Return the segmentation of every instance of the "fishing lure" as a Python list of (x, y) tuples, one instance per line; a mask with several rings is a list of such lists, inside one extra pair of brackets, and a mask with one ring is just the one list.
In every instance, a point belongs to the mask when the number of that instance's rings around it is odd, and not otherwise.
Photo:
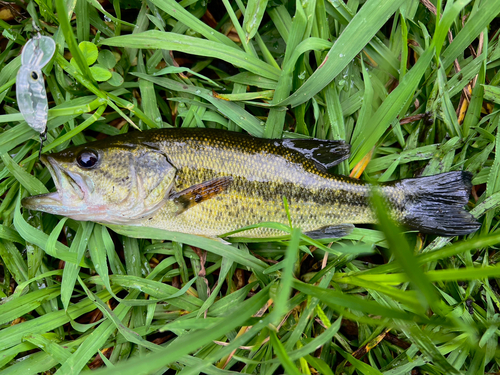
[(21, 59), (22, 65), (18, 72), (16, 80), (16, 93), (19, 110), (30, 127), (40, 133), (40, 151), (42, 146), (43, 141), (46, 137), (46, 127), (48, 115), (48, 104), (44, 81), (41, 69), (50, 61), (55, 52), (56, 46), (54, 40), (49, 37), (38, 34), (27, 42), (22, 52)]

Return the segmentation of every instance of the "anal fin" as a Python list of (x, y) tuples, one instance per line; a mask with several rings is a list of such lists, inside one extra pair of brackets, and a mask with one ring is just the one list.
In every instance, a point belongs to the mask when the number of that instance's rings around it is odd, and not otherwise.
[(339, 225), (331, 226), (327, 226), (313, 231), (305, 232), (306, 235), (313, 239), (334, 238), (340, 238), (346, 236), (351, 233), (355, 226), (351, 224), (341, 224)]
[(189, 187), (177, 193), (171, 194), (173, 195), (169, 198), (180, 206), (179, 210), (176, 214), (178, 215), (192, 207), (202, 202), (212, 198), (223, 192), (229, 187), (233, 180), (231, 176), (226, 176), (206, 181)]

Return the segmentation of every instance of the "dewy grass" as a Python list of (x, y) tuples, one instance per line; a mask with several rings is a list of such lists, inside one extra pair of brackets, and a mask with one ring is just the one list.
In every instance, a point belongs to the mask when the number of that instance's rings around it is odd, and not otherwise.
[[(342, 374), (479, 374), (500, 372), (498, 316), (500, 308), (498, 253), (500, 192), (499, 126), (500, 122), (500, 55), (498, 19), (500, 4), (498, 0), (430, 2), (392, 0), (383, 2), (326, 0), (269, 2), (265, 0), (189, 1), (160, 0), (121, 2), (44, 0), (3, 4), (0, 18), (3, 42), (0, 53), (0, 347), (1, 374), (76, 374), (93, 370), (107, 374)], [(464, 238), (444, 238), (400, 232), (379, 207), (381, 225), (357, 228), (345, 238), (327, 241), (307, 239), (299, 230), (274, 223), (260, 223), (256, 226), (281, 227), (289, 234), (272, 240), (231, 238), (231, 243), (167, 231), (79, 222), (21, 208), (21, 198), (55, 189), (47, 169), (38, 162), (38, 135), (23, 120), (16, 103), (15, 81), (22, 46), (34, 35), (33, 23), (58, 44), (54, 58), (43, 70), (49, 97), (48, 139), (42, 151), (51, 153), (101, 137), (142, 129), (190, 126), (244, 131), (258, 137), (343, 139), (352, 145), (351, 159), (338, 166), (337, 173), (359, 175), (367, 181), (387, 181), (458, 170), (472, 172), (474, 188), (468, 210), (483, 223), (479, 231)]]

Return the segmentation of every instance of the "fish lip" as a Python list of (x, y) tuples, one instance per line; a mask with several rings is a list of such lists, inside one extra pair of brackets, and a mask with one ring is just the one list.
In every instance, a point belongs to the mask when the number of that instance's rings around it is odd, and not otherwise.
[(82, 178), (75, 173), (70, 173), (64, 170), (53, 157), (46, 155), (41, 155), (41, 161), (48, 169), (54, 182), (57, 191), (55, 192), (27, 197), (22, 200), (22, 204), (24, 208), (60, 215), (72, 217), (84, 201), (85, 196), (89, 194), (86, 185)]
[[(84, 200), (89, 193), (82, 179), (77, 177), (76, 174), (72, 173), (68, 171), (64, 171), (59, 164), (55, 159), (48, 155), (41, 155), (41, 160), (48, 169), (51, 175), (57, 190), (58, 199), (61, 203), (64, 195), (64, 190), (71, 187), (70, 195), (74, 198), (78, 198), (80, 200)], [(67, 182), (66, 186), (62, 187), (65, 180)]]

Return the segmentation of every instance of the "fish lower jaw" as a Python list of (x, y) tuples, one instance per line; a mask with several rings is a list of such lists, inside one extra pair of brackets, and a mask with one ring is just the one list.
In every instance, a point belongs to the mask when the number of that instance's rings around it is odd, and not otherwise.
[(58, 215), (63, 215), (67, 217), (68, 207), (64, 205), (62, 197), (58, 192), (54, 192), (45, 194), (27, 197), (22, 199), (22, 206), (27, 209), (45, 212)]
[(58, 192), (50, 193), (39, 195), (27, 197), (22, 199), (22, 206), (28, 209), (37, 210), (43, 210), (44, 207), (56, 205), (61, 205), (62, 201), (61, 197)]
[(85, 212), (85, 208), (80, 208), (82, 200), (76, 195), (67, 196), (67, 194), (62, 194), (58, 191), (50, 193), (27, 197), (22, 200), (22, 207), (32, 210), (40, 211), (52, 214), (65, 216), (73, 218), (75, 213)]

